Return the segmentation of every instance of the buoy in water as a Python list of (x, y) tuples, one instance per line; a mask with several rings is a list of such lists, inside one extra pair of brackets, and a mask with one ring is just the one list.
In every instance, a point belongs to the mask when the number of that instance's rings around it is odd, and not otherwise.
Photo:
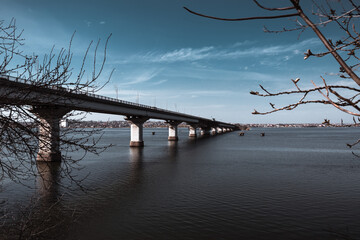
[(261, 133), (261, 136), (265, 136), (265, 133)]
[(152, 132), (152, 135), (155, 135), (155, 132)]
[(240, 136), (244, 136), (244, 132), (240, 132), (239, 135)]

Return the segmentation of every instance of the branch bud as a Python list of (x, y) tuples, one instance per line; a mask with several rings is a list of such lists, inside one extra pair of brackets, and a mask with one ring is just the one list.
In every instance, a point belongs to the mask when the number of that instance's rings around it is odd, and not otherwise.
[(304, 59), (305, 61), (308, 57), (309, 59), (309, 56), (313, 55), (313, 54), (309, 48), (306, 53), (303, 54), (305, 54)]
[(295, 80), (293, 79), (291, 79), (295, 85), (298, 81), (299, 83), (300, 78), (296, 78)]

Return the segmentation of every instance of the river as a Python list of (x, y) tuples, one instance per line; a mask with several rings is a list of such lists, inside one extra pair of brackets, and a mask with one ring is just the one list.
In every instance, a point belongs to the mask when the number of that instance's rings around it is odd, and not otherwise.
[[(101, 144), (115, 144), (99, 156), (89, 155), (81, 161), (80, 170), (74, 172), (78, 179), (87, 176), (81, 185), (85, 190), (73, 184), (66, 177), (61, 180), (61, 186), (52, 186), (49, 191), (43, 189), (39, 179), (33, 183), (35, 187), (31, 188), (11, 183), (3, 184), (0, 200), (10, 213), (21, 206), (24, 212), (31, 206), (36, 205), (31, 221), (34, 229), (34, 240), (44, 234), (51, 234), (51, 239), (182, 239), (205, 239), (360, 239), (360, 158), (355, 157), (347, 147), (345, 143), (353, 143), (360, 135), (360, 128), (275, 128), (261, 129), (246, 131), (244, 136), (239, 136), (238, 132), (234, 132), (191, 140), (187, 138), (188, 129), (179, 129), (179, 142), (167, 142), (167, 129), (144, 129), (145, 148), (129, 148), (129, 129), (106, 129)], [(15, 230), (5, 237), (12, 239), (16, 234)]]

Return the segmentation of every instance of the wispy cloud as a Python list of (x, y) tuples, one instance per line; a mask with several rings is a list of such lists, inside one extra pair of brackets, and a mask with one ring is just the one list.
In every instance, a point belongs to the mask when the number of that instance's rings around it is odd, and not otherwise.
[(316, 46), (319, 44), (318, 39), (312, 38), (300, 42), (296, 42), (292, 44), (272, 45), (257, 47), (256, 46), (250, 47), (248, 46), (255, 43), (248, 42), (236, 43), (229, 47), (222, 47), (208, 46), (200, 48), (182, 48), (163, 53), (159, 52), (149, 52), (145, 54), (131, 56), (125, 60), (117, 62), (119, 63), (139, 62), (158, 63), (169, 63), (190, 61), (189, 62), (204, 60), (221, 60), (253, 57), (266, 56), (274, 56), (282, 54), (286, 54), (288, 59), (292, 53), (294, 55), (300, 54), (308, 48)]
[(148, 70), (140, 73), (137, 73), (131, 74), (125, 78), (125, 82), (120, 83), (120, 85), (124, 86), (128, 85), (132, 85), (141, 83), (149, 81), (159, 74), (162, 71), (160, 70)]
[(160, 80), (156, 82), (151, 83), (153, 84), (151, 85), (159, 85), (163, 83), (167, 82), (167, 80)]
[(228, 96), (234, 93), (232, 91), (222, 90), (205, 90), (203, 91), (190, 91), (186, 92), (186, 95), (190, 95), (191, 98), (195, 98), (202, 97), (200, 98), (207, 97), (223, 97)]
[(211, 96), (220, 96), (230, 94), (234, 93), (233, 92), (224, 90), (204, 90), (202, 91), (193, 91), (187, 92), (187, 94), (194, 95)]
[(147, 54), (144, 58), (144, 60), (152, 62), (168, 62), (189, 61), (193, 61), (200, 60), (206, 58), (211, 57), (211, 55), (215, 49), (215, 48), (211, 46), (209, 47), (205, 47), (197, 49), (189, 48), (184, 48), (176, 50), (162, 54), (157, 54), (151, 53)]
[(263, 72), (251, 70), (246, 66), (244, 66), (244, 69), (238, 70), (232, 70), (224, 69), (220, 67), (206, 68), (180, 67), (176, 69), (168, 69), (166, 72), (166, 76), (173, 79), (191, 79), (195, 81), (201, 81), (206, 79), (207, 84), (219, 84), (219, 80), (220, 81), (227, 84), (232, 84), (235, 82), (251, 81), (252, 80), (263, 82), (274, 81), (278, 81), (274, 79), (280, 78), (275, 74), (270, 75)]
[(214, 57), (223, 58), (229, 58), (252, 57), (262, 56), (266, 55), (269, 56), (273, 56), (286, 53), (298, 54), (307, 47), (316, 45), (319, 43), (318, 42), (315, 38), (311, 38), (303, 41), (292, 44), (284, 45), (266, 46), (249, 48), (247, 49), (241, 49), (234, 51), (228, 51), (226, 50), (220, 51), (214, 54)]
[(250, 45), (255, 43), (255, 41), (252, 41), (247, 40), (240, 42), (235, 42), (237, 43), (233, 44), (233, 47), (237, 47), (246, 45)]

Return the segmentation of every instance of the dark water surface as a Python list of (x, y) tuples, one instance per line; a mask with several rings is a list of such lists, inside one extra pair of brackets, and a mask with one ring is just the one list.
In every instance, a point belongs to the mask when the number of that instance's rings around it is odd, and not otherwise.
[[(47, 192), (41, 189), (41, 184), (34, 190), (8, 184), (1, 193), (6, 201), (26, 201), (29, 196), (42, 196), (42, 201), (51, 201), (59, 197), (56, 216), (49, 216), (60, 222), (56, 236), (62, 239), (233, 239), (344, 239), (348, 236), (352, 239), (360, 239), (360, 159), (353, 156), (345, 144), (354, 142), (360, 134), (360, 129), (352, 128), (312, 128), (288, 129), (254, 129), (245, 133), (242, 137), (236, 132), (189, 141), (187, 129), (180, 129), (178, 142), (167, 142), (167, 129), (145, 129), (144, 136), (145, 145), (143, 149), (129, 148), (129, 129), (109, 129), (104, 132), (103, 144), (111, 143), (117, 145), (98, 156), (89, 155), (81, 162), (84, 167), (79, 173), (79, 177), (91, 173), (82, 184), (92, 190), (85, 192), (79, 190), (71, 191), (59, 187)], [(266, 133), (265, 137), (260, 136), (261, 131)], [(153, 130), (156, 134), (150, 135)]]

